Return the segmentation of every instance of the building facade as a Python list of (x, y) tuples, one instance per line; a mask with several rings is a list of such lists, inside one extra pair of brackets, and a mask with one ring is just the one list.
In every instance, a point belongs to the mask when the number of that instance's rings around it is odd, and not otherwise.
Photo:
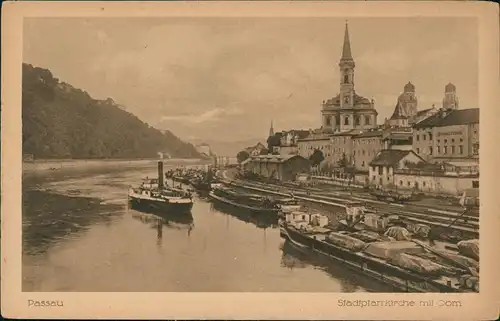
[(403, 150), (381, 150), (369, 164), (369, 181), (371, 185), (384, 186), (395, 186), (395, 171), (401, 169), (406, 169), (409, 167), (409, 163), (417, 164), (421, 162), (426, 162), (414, 152), (410, 150), (405, 151)]
[(261, 155), (257, 156), (253, 156), (241, 163), (243, 171), (247, 172), (251, 172), (262, 177), (284, 181), (288, 181), (295, 180), (298, 174), (309, 174), (311, 170), (311, 165), (309, 160), (298, 155), (281, 156), (279, 155)]
[(352, 56), (348, 28), (346, 23), (342, 55), (339, 63), (340, 75), (340, 92), (334, 97), (323, 102), (321, 111), (322, 119), (322, 128), (328, 132), (334, 132), (345, 131), (355, 129), (368, 129), (377, 127), (377, 112), (374, 107), (374, 99), (370, 100), (357, 94), (355, 90), (355, 63)]
[(333, 156), (333, 151), (332, 147), (330, 143), (330, 137), (325, 135), (321, 137), (310, 137), (298, 140), (297, 145), (297, 149), (298, 155), (308, 159), (314, 152), (316, 150), (322, 151), (323, 155), (326, 159)]
[(353, 144), (353, 153), (352, 153), (354, 161), (353, 162), (355, 167), (357, 171), (364, 172), (369, 172), (369, 164), (374, 157), (384, 148), (384, 132), (381, 130), (374, 130), (361, 133), (352, 137)]
[(442, 109), (437, 113), (414, 125), (413, 128), (413, 148), (416, 153), (428, 161), (438, 162), (439, 161), (468, 161), (474, 160), (478, 162), (479, 158), (479, 108), (473, 109)]

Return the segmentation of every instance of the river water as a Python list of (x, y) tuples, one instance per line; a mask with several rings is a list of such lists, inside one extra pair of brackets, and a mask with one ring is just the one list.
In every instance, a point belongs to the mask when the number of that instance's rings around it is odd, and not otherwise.
[(196, 198), (191, 216), (180, 218), (141, 213), (127, 208), (127, 186), (139, 183), (142, 177), (156, 177), (156, 166), (123, 169), (117, 166), (86, 169), (49, 170), (26, 173), (23, 178), (23, 291), (132, 292), (226, 292), (388, 292), (392, 290), (366, 279), (313, 254), (301, 253), (281, 238), (277, 227), (214, 205), (202, 198)]

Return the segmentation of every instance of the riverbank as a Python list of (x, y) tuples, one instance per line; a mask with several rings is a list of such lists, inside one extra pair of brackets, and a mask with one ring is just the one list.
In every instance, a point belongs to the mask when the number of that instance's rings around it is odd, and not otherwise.
[[(55, 171), (63, 169), (84, 169), (101, 167), (114, 167), (118, 166), (125, 167), (147, 167), (156, 164), (160, 159), (138, 159), (132, 160), (116, 159), (94, 160), (96, 159), (80, 160), (55, 160), (51, 159), (49, 160), (39, 160), (23, 162), (23, 173), (43, 171), (49, 171), (47, 170)], [(203, 165), (210, 164), (211, 160), (195, 159), (182, 159), (163, 159), (164, 163), (168, 165)]]

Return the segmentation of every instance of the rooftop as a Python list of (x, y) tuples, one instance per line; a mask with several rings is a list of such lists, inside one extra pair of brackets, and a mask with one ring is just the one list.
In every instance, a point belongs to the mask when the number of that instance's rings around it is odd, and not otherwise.
[(380, 130), (374, 130), (370, 131), (363, 131), (355, 136), (354, 138), (365, 138), (374, 137), (378, 137), (383, 135), (384, 131)]
[(429, 117), (414, 125), (414, 128), (441, 127), (456, 125), (466, 125), (470, 124), (479, 123), (479, 108), (473, 108), (471, 109), (445, 110), (440, 110), (435, 114)]
[(406, 156), (411, 153), (413, 152), (409, 150), (381, 150), (376, 156), (370, 163), (371, 166), (390, 166), (394, 165), (400, 161)]
[(266, 155), (262, 155), (252, 156), (246, 159), (242, 164), (245, 164), (252, 161), (262, 162), (277, 163), (283, 163), (293, 158), (301, 158), (307, 160), (307, 159), (299, 155), (275, 155), (270, 154)]

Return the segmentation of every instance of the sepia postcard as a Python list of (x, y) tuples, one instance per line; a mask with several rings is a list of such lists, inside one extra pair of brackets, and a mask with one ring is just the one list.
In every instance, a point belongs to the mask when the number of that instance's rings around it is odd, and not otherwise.
[(500, 303), (498, 287), (499, 253), (498, 179), (499, 51), (498, 5), (486, 2), (378, 2), (271, 2), (39, 2), (5, 2), (2, 9), (2, 112), (1, 116), (2, 316), (7, 318), (138, 319), (490, 320), (498, 318)]

